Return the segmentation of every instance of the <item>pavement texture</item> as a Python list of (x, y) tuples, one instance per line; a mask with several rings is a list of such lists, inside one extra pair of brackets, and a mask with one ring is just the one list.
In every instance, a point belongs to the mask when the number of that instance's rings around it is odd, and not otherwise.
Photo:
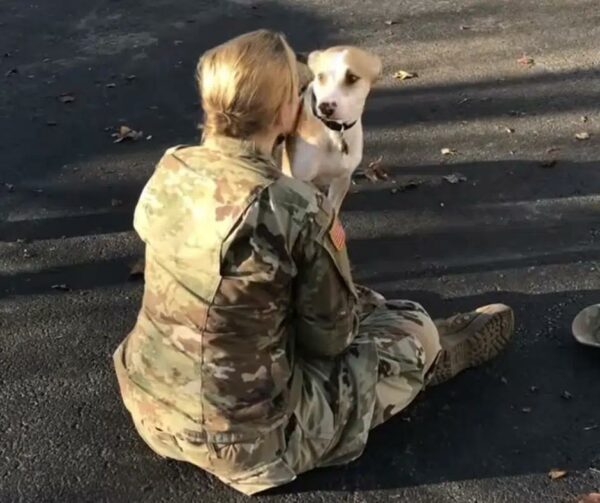
[[(600, 489), (600, 352), (577, 345), (570, 335), (571, 320), (581, 308), (600, 301), (600, 162), (599, 64), (600, 14), (597, 1), (403, 0), (278, 0), (253, 2), (225, 0), (63, 0), (56, 2), (1, 0), (0, 11), (0, 502), (240, 502), (246, 499), (190, 465), (160, 460), (138, 439), (117, 394), (110, 355), (134, 323), (143, 285), (128, 279), (130, 265), (143, 250), (131, 227), (134, 203), (160, 155), (169, 145), (197, 142), (200, 115), (193, 77), (197, 58), (206, 49), (234, 35), (260, 27), (282, 29), (299, 52), (340, 43), (354, 43), (380, 53), (386, 69), (367, 105), (365, 166), (380, 157), (391, 177), (375, 184), (358, 178), (343, 212), (356, 278), (390, 296), (418, 300), (438, 317), (497, 300), (514, 306), (518, 329), (510, 348), (496, 361), (422, 395), (408, 410), (373, 433), (364, 456), (348, 466), (308, 473), (289, 486), (256, 498), (266, 502), (576, 502), (578, 495)], [(114, 143), (111, 134), (122, 123), (145, 134), (138, 142)], [(392, 74), (400, 69), (418, 73), (418, 78), (398, 82)], [(547, 474), (553, 467), (569, 471), (566, 477), (552, 481)], [(442, 177), (457, 173), (467, 179), (454, 184)]]

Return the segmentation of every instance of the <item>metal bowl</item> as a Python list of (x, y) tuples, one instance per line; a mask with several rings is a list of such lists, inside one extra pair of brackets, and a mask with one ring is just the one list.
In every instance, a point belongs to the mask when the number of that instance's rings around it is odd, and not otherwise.
[(580, 311), (573, 321), (572, 326), (572, 332), (577, 341), (582, 344), (600, 348), (600, 304), (594, 304)]

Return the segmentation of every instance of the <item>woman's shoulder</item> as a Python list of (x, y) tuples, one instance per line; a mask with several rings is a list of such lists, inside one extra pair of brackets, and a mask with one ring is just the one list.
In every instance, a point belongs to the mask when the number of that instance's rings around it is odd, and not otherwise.
[(333, 209), (325, 195), (312, 185), (297, 179), (291, 178), (283, 174), (266, 189), (268, 193), (270, 202), (273, 208), (278, 208), (293, 215), (299, 219), (309, 216), (316, 216), (325, 221), (329, 221), (333, 215)]

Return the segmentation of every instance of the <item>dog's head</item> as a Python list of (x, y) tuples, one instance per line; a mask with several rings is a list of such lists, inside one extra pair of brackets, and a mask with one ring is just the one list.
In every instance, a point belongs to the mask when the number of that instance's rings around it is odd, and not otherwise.
[(315, 108), (322, 119), (340, 122), (352, 122), (357, 120), (361, 117), (367, 97), (372, 85), (381, 74), (382, 66), (380, 58), (375, 55), (356, 47), (346, 46), (339, 46), (320, 51), (315, 51), (309, 54), (308, 65), (314, 76), (312, 87), (316, 99)]

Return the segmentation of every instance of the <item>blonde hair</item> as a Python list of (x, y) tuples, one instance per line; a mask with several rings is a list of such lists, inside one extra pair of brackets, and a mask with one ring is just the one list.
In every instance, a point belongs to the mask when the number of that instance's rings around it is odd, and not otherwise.
[(271, 127), (283, 105), (289, 102), (298, 91), (298, 74), (296, 68), (296, 58), (283, 35), (269, 30), (259, 30), (239, 36), (208, 51), (200, 58), (196, 73), (204, 114), (204, 136), (221, 135), (239, 138), (245, 138), (264, 131)]

